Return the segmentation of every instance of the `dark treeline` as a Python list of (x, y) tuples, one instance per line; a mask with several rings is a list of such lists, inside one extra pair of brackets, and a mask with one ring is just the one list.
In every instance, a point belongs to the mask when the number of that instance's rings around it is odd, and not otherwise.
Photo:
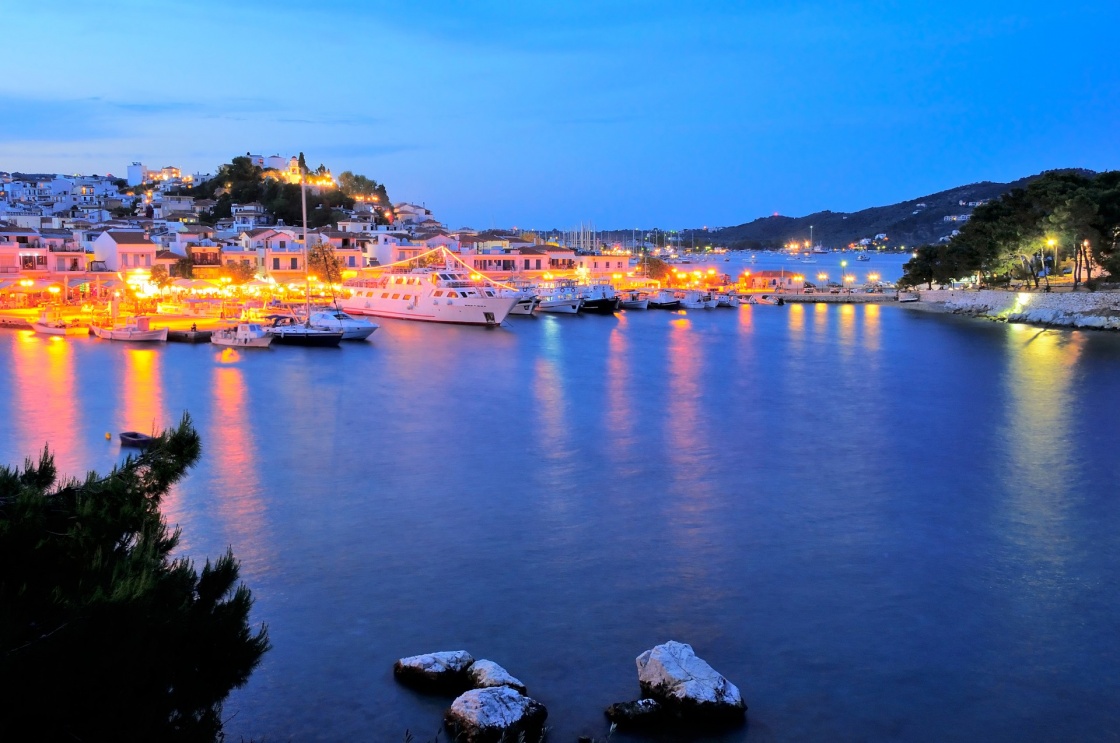
[(151, 741), (208, 742), (222, 740), (222, 703), (232, 689), (242, 686), (270, 646), (266, 630), (250, 628), (251, 593), (239, 580), (239, 567), (231, 551), (198, 569), (190, 559), (175, 555), (180, 531), (169, 529), (160, 512), (161, 499), (200, 457), (201, 441), (186, 414), (178, 427), (164, 433), (150, 449), (102, 476), (92, 471), (82, 480), (60, 478), (49, 450), (20, 468), (0, 467), (0, 681), (5, 691), (0, 710), (0, 740), (73, 741)]
[(995, 200), (976, 208), (971, 218), (948, 243), (919, 247), (913, 260), (905, 264), (900, 286), (945, 284), (968, 277), (976, 277), (982, 286), (1007, 286), (1013, 281), (1029, 282), (1036, 288), (1055, 274), (1072, 273), (1075, 288), (1082, 284), (1094, 289), (1098, 277), (1093, 276), (1098, 265), (1112, 276), (1120, 276), (1120, 171), (1110, 171), (1091, 176), (1069, 171), (1051, 171), (1024, 188), (1015, 189)]

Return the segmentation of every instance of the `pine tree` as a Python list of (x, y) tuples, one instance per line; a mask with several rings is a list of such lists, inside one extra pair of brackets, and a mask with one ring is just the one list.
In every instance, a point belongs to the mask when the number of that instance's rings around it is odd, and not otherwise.
[(244, 684), (269, 647), (266, 627), (252, 633), (247, 620), (252, 603), (250, 590), (238, 581), (238, 564), (230, 551), (198, 572), (190, 560), (170, 557), (179, 540), (180, 530), (169, 531), (158, 509), (162, 498), (199, 458), (202, 444), (186, 413), (178, 426), (163, 433), (154, 447), (116, 467), (105, 477), (91, 471), (84, 480), (59, 481), (52, 454), (45, 447), (37, 462), (26, 460), (22, 469), (0, 467), (0, 686), (6, 690), (0, 709), (0, 740), (212, 741), (221, 739), (221, 705), (231, 690)]

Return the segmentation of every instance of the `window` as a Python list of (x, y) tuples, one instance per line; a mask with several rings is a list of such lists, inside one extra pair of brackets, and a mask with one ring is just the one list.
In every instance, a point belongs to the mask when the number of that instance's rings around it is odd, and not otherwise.
[(355, 256), (349, 256), (348, 259), (348, 266), (351, 267), (355, 267), (356, 265), (355, 260), (356, 260)]
[(394, 293), (391, 298), (395, 300), (400, 298), (400, 294), (398, 293)]
[(457, 292), (451, 291), (449, 292), (448, 293), (448, 297), (455, 298), (459, 296)]
[(144, 260), (144, 266), (146, 267), (150, 267), (151, 265), (151, 256), (147, 254), (143, 256)]
[(535, 268), (538, 270), (542, 269), (541, 268), (541, 259), (536, 259), (535, 264)]
[(286, 241), (280, 240), (282, 241), (278, 241), (278, 245), (280, 250), (285, 250), (286, 248)]
[(442, 290), (439, 290), (434, 293), (435, 298), (436, 297), (442, 297), (444, 293)]
[(121, 257), (121, 263), (122, 267), (127, 267), (129, 264), (129, 259), (128, 261), (129, 255), (127, 254), (121, 254), (120, 259)]
[(297, 270), (298, 268), (298, 258), (294, 257), (290, 259), (290, 266), (291, 270)]
[(523, 266), (526, 270), (530, 268), (530, 259), (525, 258), (527, 259), (524, 259), (524, 263)]

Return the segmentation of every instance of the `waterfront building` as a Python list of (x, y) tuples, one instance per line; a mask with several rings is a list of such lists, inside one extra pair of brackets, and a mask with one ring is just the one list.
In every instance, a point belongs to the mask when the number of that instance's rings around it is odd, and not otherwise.
[(141, 231), (106, 230), (93, 241), (94, 260), (101, 260), (110, 271), (128, 270), (134, 268), (150, 268), (155, 265), (156, 254), (159, 248), (152, 240), (149, 234)]

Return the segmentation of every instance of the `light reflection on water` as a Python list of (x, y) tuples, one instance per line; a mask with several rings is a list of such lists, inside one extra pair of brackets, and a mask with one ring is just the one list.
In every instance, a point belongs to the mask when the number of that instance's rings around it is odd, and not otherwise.
[(215, 557), (231, 544), (257, 600), (253, 619), (269, 623), (276, 647), (257, 674), (227, 705), (231, 737), (337, 740), (434, 729), (446, 701), (416, 696), (393, 685), (388, 669), (396, 656), (459, 645), (507, 664), (549, 708), (554, 739), (606, 735), (600, 708), (637, 694), (632, 657), (658, 640), (686, 640), (744, 689), (752, 724), (721, 739), (1095, 740), (1120, 727), (1115, 575), (1120, 574), (1119, 466), (1113, 454), (1120, 340), (1113, 335), (1048, 331), (911, 313), (896, 307), (818, 305), (516, 320), (495, 331), (386, 322), (371, 342), (332, 351), (289, 349), (235, 355), (176, 343), (152, 350), (82, 339), (53, 342), (18, 333), (0, 332), (0, 368), (9, 369), (10, 395), (0, 397), (0, 449), (13, 464), (49, 440), (70, 472), (106, 467), (121, 455), (104, 431), (167, 425), (189, 409), (204, 439), (203, 461), (166, 503), (169, 520), (183, 525), (190, 557)]

